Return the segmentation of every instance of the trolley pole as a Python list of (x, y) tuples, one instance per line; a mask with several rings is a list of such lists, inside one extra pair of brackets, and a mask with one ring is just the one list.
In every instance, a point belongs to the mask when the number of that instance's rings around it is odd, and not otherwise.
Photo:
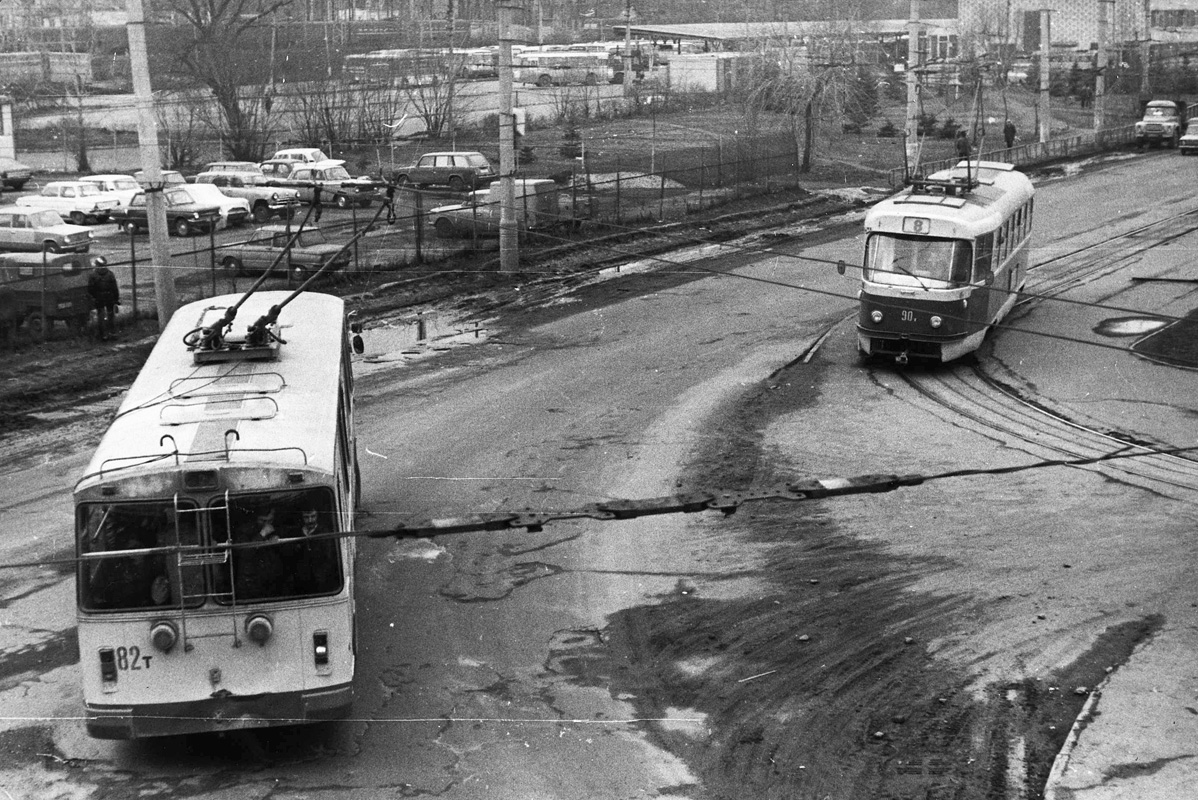
[(519, 248), (515, 210), (514, 174), (515, 169), (512, 49), (512, 34), (513, 12), (523, 7), (519, 0), (501, 0), (498, 6), (500, 28), (499, 73), (499, 161), (500, 215), (499, 226), (500, 270), (504, 272), (516, 272), (519, 265)]
[(127, 31), (132, 76), (138, 114), (138, 132), (140, 155), (144, 172), (151, 255), (159, 329), (164, 330), (177, 305), (174, 275), (171, 269), (166, 210), (162, 190), (163, 184), (146, 45), (145, 20), (142, 0), (126, 0), (128, 20)]

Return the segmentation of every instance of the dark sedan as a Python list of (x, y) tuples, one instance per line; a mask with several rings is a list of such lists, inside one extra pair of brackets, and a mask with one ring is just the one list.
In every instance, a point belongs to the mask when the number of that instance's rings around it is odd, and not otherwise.
[[(171, 233), (180, 236), (187, 236), (197, 232), (208, 232), (215, 229), (221, 218), (219, 206), (197, 203), (183, 187), (167, 188), (163, 194), (166, 204), (168, 226)], [(119, 227), (132, 236), (142, 229), (148, 230), (148, 210), (146, 194), (142, 192), (133, 197), (129, 205), (115, 210), (113, 216)]]

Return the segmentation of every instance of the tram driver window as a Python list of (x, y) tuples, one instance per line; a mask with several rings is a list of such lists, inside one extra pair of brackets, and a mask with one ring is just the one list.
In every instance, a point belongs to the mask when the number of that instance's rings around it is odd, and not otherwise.
[(905, 237), (886, 235), (873, 235), (868, 239), (865, 263), (865, 279), (877, 283), (899, 286), (909, 286), (926, 289), (943, 289), (955, 284), (968, 283), (973, 259), (973, 248), (969, 241), (918, 237)]

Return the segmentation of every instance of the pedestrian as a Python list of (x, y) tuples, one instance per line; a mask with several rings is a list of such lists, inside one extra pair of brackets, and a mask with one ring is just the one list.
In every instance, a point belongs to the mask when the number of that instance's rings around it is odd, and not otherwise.
[(107, 340), (116, 334), (115, 316), (116, 310), (120, 303), (119, 288), (115, 275), (107, 268), (104, 262), (97, 262), (97, 266), (89, 277), (87, 289), (97, 313), (97, 324), (100, 340)]
[(967, 159), (970, 155), (970, 143), (966, 132), (962, 130), (957, 133), (955, 144), (958, 157)]
[(1016, 127), (1012, 120), (1008, 118), (1005, 122), (1003, 132), (1007, 149), (1013, 148), (1016, 137)]

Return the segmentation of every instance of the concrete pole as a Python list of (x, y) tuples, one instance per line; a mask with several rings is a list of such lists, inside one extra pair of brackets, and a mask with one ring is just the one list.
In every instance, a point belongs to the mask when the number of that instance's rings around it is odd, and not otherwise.
[(631, 29), (631, 0), (626, 0), (625, 15), (625, 28), (624, 45), (623, 68), (623, 96), (627, 98), (632, 96), (632, 82)]
[(138, 132), (140, 156), (147, 189), (146, 194), (152, 270), (160, 331), (164, 330), (177, 307), (177, 299), (169, 245), (165, 200), (162, 191), (163, 182), (146, 44), (145, 20), (142, 0), (126, 0), (128, 21), (127, 32), (133, 85), (138, 115)]
[(1141, 42), (1141, 71), (1140, 90), (1143, 95), (1147, 96), (1150, 91), (1150, 84), (1149, 73), (1151, 54), (1152, 29), (1151, 16), (1151, 0), (1144, 0), (1143, 4), (1144, 24), (1144, 36)]
[(1105, 75), (1108, 64), (1108, 0), (1098, 0), (1097, 45), (1093, 113), (1093, 126), (1096, 133), (1102, 129), (1105, 117)]
[(516, 272), (519, 267), (519, 249), (513, 177), (515, 169), (513, 93), (512, 44), (511, 32), (513, 11), (521, 7), (515, 0), (501, 0), (498, 6), (500, 35), (499, 65), (499, 162), (500, 217), (499, 226), (500, 270), (504, 272)]
[(921, 55), (919, 51), (920, 13), (920, 0), (910, 0), (910, 18), (907, 25), (908, 39), (908, 50), (905, 79), (907, 91), (905, 138), (906, 166), (909, 171), (914, 172), (918, 155), (918, 139), (919, 99), (918, 68), (921, 62)]
[(1040, 85), (1038, 109), (1039, 129), (1039, 141), (1045, 143), (1049, 141), (1051, 125), (1050, 116), (1050, 68), (1051, 61), (1050, 9), (1041, 9), (1040, 14), (1040, 30), (1039, 71)]

